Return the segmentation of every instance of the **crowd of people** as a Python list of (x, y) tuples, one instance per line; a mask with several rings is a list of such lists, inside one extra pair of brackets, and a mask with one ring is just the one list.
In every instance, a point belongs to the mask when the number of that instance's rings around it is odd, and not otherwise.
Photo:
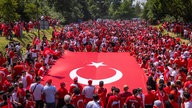
[(191, 23), (187, 23), (179, 22), (181, 23), (175, 22), (164, 22), (162, 25), (161, 29), (160, 27), (161, 30), (165, 29), (170, 32), (176, 33), (177, 35), (181, 35), (183, 38), (191, 40), (189, 41), (192, 42), (192, 34), (191, 27), (192, 27)]
[(60, 20), (53, 19), (48, 16), (41, 16), (41, 18), (39, 20), (26, 22), (22, 21), (7, 23), (1, 23), (0, 21), (0, 36), (4, 36), (8, 39), (12, 40), (12, 39), (14, 36), (19, 38), (20, 37), (24, 34), (22, 32), (24, 31), (29, 32), (35, 28), (37, 29), (41, 28), (40, 23), (42, 21), (44, 21), (44, 24), (46, 20), (47, 21), (49, 25), (49, 26), (54, 27), (56, 25), (60, 25)]
[[(150, 26), (146, 26), (146, 22), (142, 20), (118, 20), (114, 21), (109, 19), (103, 20), (100, 19), (96, 21), (89, 21), (78, 23), (73, 23), (58, 29), (54, 29), (51, 40), (47, 39), (46, 34), (43, 35), (42, 39), (35, 35), (32, 43), (27, 45), (26, 52), (22, 56), (20, 43), (10, 42), (6, 47), (6, 54), (0, 53), (0, 105), (2, 108), (6, 107), (11, 108), (43, 108), (45, 104), (47, 108), (93, 108), (120, 108), (124, 107), (131, 108), (192, 108), (192, 60), (192, 48), (191, 44), (182, 42), (179, 38), (175, 38), (163, 33), (165, 27), (159, 28)], [(78, 83), (78, 77), (74, 78), (69, 90), (65, 86), (65, 80), (60, 84), (60, 88), (56, 88), (52, 83), (51, 79), (46, 82), (46, 86), (41, 84), (41, 80), (48, 72), (48, 71), (57, 59), (61, 57), (65, 50), (76, 52), (129, 52), (130, 56), (134, 56), (141, 68), (143, 68), (148, 78), (146, 83), (147, 87), (147, 93), (143, 93), (141, 88), (136, 88), (129, 92), (129, 86), (125, 84), (123, 88), (124, 91), (120, 91), (119, 87), (111, 87), (111, 90), (107, 90), (104, 85), (105, 82), (101, 81), (100, 82), (98, 87), (92, 85), (92, 80), (87, 81), (87, 86), (83, 86)]]

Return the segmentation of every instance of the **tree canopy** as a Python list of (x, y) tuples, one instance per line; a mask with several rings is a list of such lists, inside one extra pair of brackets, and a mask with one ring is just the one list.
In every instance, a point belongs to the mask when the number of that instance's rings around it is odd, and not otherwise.
[(143, 18), (153, 20), (153, 21), (156, 20), (171, 21), (169, 20), (176, 21), (183, 21), (188, 22), (192, 21), (192, 15), (190, 13), (192, 10), (191, 6), (192, 8), (192, 0), (148, 0), (145, 5), (144, 8), (142, 15)]
[(80, 20), (86, 20), (98, 18), (122, 19), (128, 19), (141, 17), (147, 20), (151, 20), (155, 21), (157, 20), (170, 21), (181, 20), (181, 19), (185, 21), (192, 21), (192, 14), (189, 13), (192, 11), (192, 0), (147, 0), (147, 2), (143, 4), (137, 2), (133, 5), (134, 0), (0, 0), (0, 21), (3, 22), (17, 21), (19, 20), (24, 21), (35, 20), (41, 16), (49, 16), (55, 19), (60, 19), (63, 23), (67, 23), (76, 22)]

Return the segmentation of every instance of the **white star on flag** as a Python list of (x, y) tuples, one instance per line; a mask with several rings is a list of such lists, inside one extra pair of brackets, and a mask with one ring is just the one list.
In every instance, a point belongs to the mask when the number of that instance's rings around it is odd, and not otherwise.
[(93, 62), (92, 63), (92, 64), (87, 65), (90, 66), (96, 66), (94, 67), (99, 68), (101, 66), (106, 66), (106, 65), (102, 63), (104, 62), (97, 62), (99, 63)]

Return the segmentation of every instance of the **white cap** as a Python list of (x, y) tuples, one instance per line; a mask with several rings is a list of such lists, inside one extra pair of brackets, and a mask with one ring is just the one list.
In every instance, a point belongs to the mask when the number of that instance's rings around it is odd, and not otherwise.
[(162, 102), (160, 100), (156, 100), (155, 102), (154, 100), (154, 106), (161, 107), (162, 106)]

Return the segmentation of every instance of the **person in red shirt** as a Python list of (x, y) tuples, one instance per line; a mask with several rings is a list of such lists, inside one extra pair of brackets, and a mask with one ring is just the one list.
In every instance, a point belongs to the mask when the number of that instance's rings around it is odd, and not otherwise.
[(144, 102), (145, 108), (152, 108), (153, 106), (153, 104), (155, 100), (155, 95), (156, 94), (152, 93), (152, 87), (148, 86), (147, 89), (147, 93), (144, 94)]
[(87, 46), (86, 44), (86, 50), (87, 52), (91, 52), (92, 48), (91, 42), (90, 44), (89, 42)]
[(129, 87), (126, 85), (125, 84), (123, 88), (124, 92), (120, 93), (119, 95), (123, 101), (123, 104), (127, 98), (127, 97), (132, 96), (132, 93), (128, 91)]
[(168, 94), (169, 94), (171, 90), (170, 85), (171, 87), (171, 84), (168, 80), (166, 87), (164, 89), (165, 93)]
[(180, 94), (177, 89), (175, 84), (172, 84), (171, 86), (171, 90), (170, 94), (174, 95), (174, 100), (176, 103), (179, 102), (180, 98)]
[(74, 92), (71, 97), (72, 97), (72, 104), (77, 108), (84, 108), (85, 107), (83, 99), (83, 97), (80, 93), (80, 89), (78, 88), (74, 88)]
[(154, 94), (156, 95), (156, 99), (161, 101), (162, 103), (163, 105), (164, 103), (164, 102), (168, 100), (168, 96), (164, 90), (163, 91), (164, 85), (160, 85), (158, 88), (158, 91)]
[(123, 102), (120, 97), (119, 94), (120, 91), (119, 88), (115, 88), (114, 91), (114, 95), (110, 96), (108, 100), (106, 108), (122, 108), (123, 106)]
[(189, 58), (187, 60), (188, 64), (187, 65), (188, 72), (190, 72), (192, 69), (192, 53)]
[(23, 87), (23, 83), (21, 82), (20, 81), (17, 89), (17, 94), (18, 102), (22, 104), (23, 107), (25, 103), (26, 92), (24, 88)]
[(174, 101), (175, 99), (174, 100), (174, 95), (173, 94), (169, 94), (168, 98), (169, 96), (169, 100), (165, 102), (165, 108), (179, 108), (179, 107), (178, 103)]
[(179, 80), (179, 76), (180, 77), (182, 78), (182, 82), (186, 82), (186, 75), (182, 69), (180, 68), (177, 75), (175, 80)]
[(111, 92), (108, 92), (106, 98), (106, 102), (108, 102), (109, 97), (114, 95), (114, 91), (116, 87), (114, 86), (111, 87)]
[[(144, 96), (142, 88), (137, 88), (138, 90), (138, 95), (137, 96), (140, 100), (142, 104), (142, 106), (140, 107), (144, 108)], [(154, 92), (154, 94), (155, 94), (155, 93)]]
[(107, 52), (107, 47), (104, 45), (101, 50), (101, 52)]
[(38, 59), (36, 59), (34, 65), (34, 70), (36, 75), (38, 75), (38, 70), (42, 67), (43, 63), (43, 59), (42, 61), (41, 59), (39, 63)]
[(35, 108), (35, 101), (33, 101), (32, 96), (29, 92), (27, 95), (26, 93), (26, 99), (25, 108)]
[(133, 92), (133, 95), (128, 97), (127, 98), (124, 104), (125, 107), (130, 108), (142, 108), (142, 104), (141, 100), (137, 97), (138, 93), (138, 89), (133, 89), (132, 94)]
[(57, 108), (60, 108), (65, 105), (64, 98), (65, 95), (68, 94), (68, 90), (65, 88), (65, 84), (63, 81), (61, 84), (60, 82), (60, 87), (56, 94), (56, 95), (58, 99)]
[(82, 85), (81, 86), (78, 82), (78, 77), (76, 77), (72, 80), (75, 81), (70, 85), (69, 92), (71, 94), (75, 93), (73, 91), (74, 88), (79, 88), (81, 93), (83, 88)]
[(8, 77), (4, 80), (3, 84), (0, 84), (4, 86), (2, 86), (4, 91), (8, 91), (9, 87), (13, 86), (12, 85), (11, 81), (12, 83), (12, 78), (11, 74), (9, 75), (6, 76)]
[(102, 81), (99, 82), (99, 87), (97, 91), (97, 93), (100, 99), (100, 105), (104, 108), (106, 103), (106, 99), (107, 89), (102, 86), (104, 86), (104, 82)]
[(11, 65), (12, 67), (13, 63), (13, 59), (15, 55), (15, 54), (12, 48), (11, 48), (9, 52), (8, 51), (9, 57), (9, 65)]
[(38, 71), (38, 76), (43, 77), (46, 73), (47, 71), (46, 64), (42, 64), (44, 65), (42, 66), (41, 67)]
[(2, 52), (0, 50), (0, 66), (1, 66), (6, 62), (6, 58), (4, 57)]
[(14, 67), (13, 77), (14, 79), (17, 75), (21, 76), (22, 74), (23, 69), (24, 71), (24, 66), (19, 63), (21, 62), (17, 62), (17, 63)]
[(186, 79), (188, 80), (184, 83), (184, 84), (183, 88), (188, 89), (190, 94), (192, 93), (192, 79), (191, 75), (188, 75)]
[(6, 77), (9, 73), (8, 68), (7, 70), (6, 65), (2, 66), (4, 67), (0, 67), (0, 77), (1, 75), (3, 82), (6, 78)]
[(27, 85), (26, 89), (28, 90), (33, 81), (35, 77), (35, 74), (33, 70), (26, 72), (26, 79)]

